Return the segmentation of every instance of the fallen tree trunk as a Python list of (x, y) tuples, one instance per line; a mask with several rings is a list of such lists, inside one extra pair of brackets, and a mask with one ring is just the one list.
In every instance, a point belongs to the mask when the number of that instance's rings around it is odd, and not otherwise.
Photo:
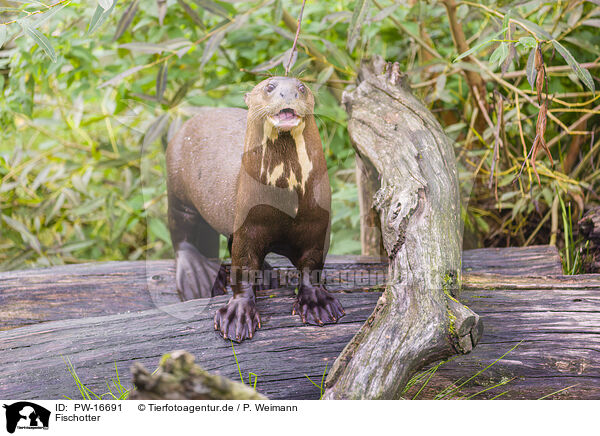
[(363, 164), (375, 170), (380, 186), (375, 196), (374, 206), (379, 215), (383, 244), (389, 258), (390, 267), (389, 282), (373, 313), (338, 358), (328, 376), (325, 399), (360, 398), (397, 399), (411, 376), (425, 365), (458, 353), (469, 353), (477, 343), (483, 330), (480, 317), (455, 299), (460, 280), (462, 243), (457, 172), (453, 148), (438, 122), (404, 85), (397, 66), (388, 65), (378, 56), (360, 67), (357, 88), (344, 94), (343, 100), (349, 115), (348, 126), (351, 140)]
[(485, 321), (486, 332), (474, 352), (446, 363), (437, 370), (422, 398), (433, 398), (451, 385), (461, 387), (446, 398), (463, 398), (486, 399), (497, 397), (504, 399), (600, 399), (600, 275), (559, 276), (540, 278), (511, 277), (487, 275), (466, 275), (464, 281), (465, 285), (460, 300), (476, 310)]
[[(212, 330), (213, 311), (227, 299), (221, 296), (207, 306), (205, 301), (198, 300), (175, 304), (166, 308), (96, 317), (49, 322), (0, 332), (0, 398), (61, 399), (64, 395), (77, 399), (78, 391), (64, 359), (69, 358), (82, 382), (97, 393), (107, 392), (106, 383), (116, 377), (115, 363), (124, 387), (132, 388), (132, 380), (127, 370), (133, 363), (141, 363), (150, 371), (155, 369), (162, 355), (176, 349), (188, 350), (203, 368), (238, 381), (240, 369), (247, 384), (250, 372), (257, 374), (257, 390), (272, 399), (318, 399), (322, 393), (306, 376), (319, 385), (325, 372), (373, 311), (381, 292), (343, 292), (338, 295), (348, 313), (339, 324), (322, 327), (302, 325), (290, 312), (293, 301), (293, 290), (260, 292), (257, 304), (265, 315), (263, 327), (253, 340), (235, 346), (239, 370), (230, 344)], [(477, 347), (468, 355), (459, 356), (441, 366), (418, 398), (432, 398), (453, 384), (458, 385), (498, 359), (515, 345), (521, 343), (502, 359), (459, 389), (459, 395), (489, 398), (507, 391), (501, 398), (539, 398), (570, 386), (576, 386), (556, 394), (558, 398), (600, 399), (600, 288), (600, 275), (541, 277), (495, 276), (468, 273), (464, 275), (462, 299), (484, 319), (486, 331)], [(411, 391), (404, 396), (411, 399), (416, 392)], [(493, 387), (504, 381), (509, 381), (505, 386)]]
[[(0, 331), (36, 323), (74, 318), (98, 316), (151, 309), (170, 305), (181, 301), (175, 286), (175, 265), (173, 260), (112, 262), (79, 264), (18, 271), (0, 272)], [(534, 247), (466, 250), (463, 255), (463, 268), (465, 272), (513, 275), (545, 275), (562, 274), (559, 254), (554, 246), (535, 246)], [(333, 286), (333, 290), (353, 289), (358, 283), (349, 279), (359, 276), (376, 278), (387, 275), (387, 261), (363, 256), (340, 256), (330, 255), (325, 265), (326, 274), (335, 274), (346, 278), (346, 282)], [(275, 270), (293, 270), (287, 259), (279, 256), (269, 256), (268, 260)], [(362, 287), (373, 286), (367, 282)]]

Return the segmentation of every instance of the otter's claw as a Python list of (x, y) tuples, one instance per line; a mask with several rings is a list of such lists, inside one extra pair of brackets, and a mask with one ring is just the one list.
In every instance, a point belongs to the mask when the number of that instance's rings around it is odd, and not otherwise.
[(231, 298), (227, 304), (219, 309), (215, 315), (214, 322), (214, 327), (223, 335), (224, 339), (230, 339), (239, 343), (248, 338), (252, 338), (257, 328), (260, 328), (260, 317), (255, 304), (254, 299), (242, 297)]
[(322, 287), (307, 287), (301, 289), (294, 304), (292, 312), (293, 315), (298, 314), (303, 323), (322, 326), (326, 323), (334, 323), (344, 316), (345, 312), (338, 300)]

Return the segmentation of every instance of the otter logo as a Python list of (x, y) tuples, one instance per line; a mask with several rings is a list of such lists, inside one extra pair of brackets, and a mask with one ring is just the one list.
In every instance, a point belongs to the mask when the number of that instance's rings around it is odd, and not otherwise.
[(28, 402), (18, 402), (10, 405), (2, 405), (6, 410), (6, 428), (9, 433), (14, 433), (16, 428), (23, 429), (48, 429), (50, 415), (50, 411), (34, 403)]

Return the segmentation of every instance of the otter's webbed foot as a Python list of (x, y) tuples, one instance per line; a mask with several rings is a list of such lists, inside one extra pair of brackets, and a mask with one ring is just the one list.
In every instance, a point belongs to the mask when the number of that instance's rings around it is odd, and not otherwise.
[(345, 313), (339, 301), (322, 286), (315, 286), (313, 287), (301, 287), (296, 300), (294, 304), (292, 314), (298, 314), (301, 318), (303, 323), (315, 325), (322, 325), (326, 323), (336, 323)]
[(203, 255), (192, 245), (186, 242), (180, 244), (176, 253), (176, 286), (181, 296), (184, 301), (200, 298), (208, 298), (213, 296), (222, 295), (226, 293), (225, 289), (227, 277), (225, 267), (218, 262)]
[(257, 328), (260, 328), (260, 317), (253, 297), (232, 297), (226, 305), (222, 307), (216, 312), (214, 320), (214, 327), (223, 335), (224, 339), (230, 339), (239, 343), (248, 338), (252, 338)]

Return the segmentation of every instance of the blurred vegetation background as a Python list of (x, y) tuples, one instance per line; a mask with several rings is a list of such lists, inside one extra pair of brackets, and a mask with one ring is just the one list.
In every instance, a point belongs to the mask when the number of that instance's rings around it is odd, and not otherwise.
[[(289, 0), (236, 1), (194, 0), (0, 1), (0, 270), (45, 266), (76, 262), (171, 257), (172, 253), (167, 229), (164, 151), (170, 137), (199, 105), (244, 107), (243, 95), (267, 75), (281, 75), (289, 57), (301, 2)], [(346, 113), (340, 102), (342, 88), (353, 83), (360, 60), (375, 53), (399, 63), (416, 95), (425, 101), (455, 142), (464, 201), (465, 247), (552, 244), (561, 247), (566, 272), (579, 273), (582, 254), (576, 247), (574, 228), (584, 209), (600, 203), (599, 97), (595, 92), (600, 64), (600, 1), (470, 1), (310, 0), (306, 4), (297, 53), (291, 74), (304, 80), (317, 96), (316, 113), (330, 172), (333, 194), (332, 253), (360, 253), (359, 220), (354, 155), (346, 129)]]

